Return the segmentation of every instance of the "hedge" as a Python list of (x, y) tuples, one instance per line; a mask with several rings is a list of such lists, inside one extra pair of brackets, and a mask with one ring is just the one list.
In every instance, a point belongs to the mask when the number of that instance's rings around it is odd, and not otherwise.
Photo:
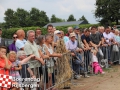
[[(13, 34), (17, 31), (17, 30), (22, 29), (26, 32), (25, 33), (29, 30), (36, 30), (36, 28), (40, 28), (40, 27), (25, 27), (21, 28), (16, 28), (4, 29), (3, 32), (2, 37), (5, 38), (11, 39)], [(83, 24), (78, 26), (81, 28), (88, 28), (92, 26), (99, 26), (99, 24)], [(62, 30), (66, 33), (67, 32), (67, 28), (70, 26), (59, 26), (55, 28), (58, 30)], [(43, 35), (47, 33), (47, 29), (45, 28), (41, 28), (42, 31), (42, 33)], [(77, 25), (69, 25), (73, 27)]]

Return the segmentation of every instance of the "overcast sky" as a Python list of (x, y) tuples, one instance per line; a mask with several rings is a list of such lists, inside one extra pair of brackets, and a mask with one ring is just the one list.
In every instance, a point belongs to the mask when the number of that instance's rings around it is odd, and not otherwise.
[(9, 8), (14, 9), (12, 10), (16, 10), (18, 8), (22, 8), (29, 11), (32, 7), (34, 7), (40, 10), (41, 10), (45, 11), (49, 18), (53, 15), (51, 14), (55, 14), (56, 16), (57, 17), (67, 20), (70, 14), (73, 14), (74, 16), (77, 20), (83, 15), (86, 17), (89, 22), (90, 23), (94, 24), (97, 23), (93, 13), (94, 13), (95, 8), (95, 4), (94, 6), (96, 0), (0, 0), (0, 22), (3, 22), (4, 20), (4, 12)]

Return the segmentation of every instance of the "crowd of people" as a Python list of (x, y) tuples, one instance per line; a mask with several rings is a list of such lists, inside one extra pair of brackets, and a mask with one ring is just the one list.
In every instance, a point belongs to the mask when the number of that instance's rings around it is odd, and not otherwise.
[[(107, 57), (109, 65), (116, 63), (117, 62), (115, 61), (120, 59), (119, 54), (120, 54), (119, 49), (120, 51), (120, 31), (114, 27), (107, 26), (105, 27), (101, 26), (97, 27), (93, 26), (89, 28), (82, 29), (77, 26), (73, 27), (68, 27), (68, 31), (66, 34), (61, 30), (56, 30), (56, 28), (51, 25), (47, 25), (47, 33), (46, 35), (42, 35), (42, 30), (38, 27), (35, 31), (33, 30), (28, 30), (26, 34), (25, 34), (24, 30), (17, 30), (17, 31), (13, 36), (13, 43), (6, 48), (4, 39), (1, 37), (2, 33), (2, 31), (0, 28), (0, 74), (2, 74), (6, 73), (6, 75), (10, 75), (14, 78), (41, 78), (42, 74), (42, 68), (44, 65), (48, 68), (45, 68), (46, 76), (46, 81), (45, 79), (46, 84), (46, 88), (48, 88), (54, 85), (55, 84), (54, 75), (54, 68), (55, 64), (54, 57), (62, 58), (62, 53), (56, 53), (55, 49), (59, 41), (62, 40), (64, 41), (64, 45), (66, 46), (66, 50), (71, 53), (72, 59), (72, 65), (71, 69), (73, 70), (74, 74), (74, 78), (77, 79), (82, 75), (79, 75), (83, 72), (84, 77), (90, 77), (88, 74), (88, 66), (92, 66), (94, 74), (98, 74), (99, 72), (102, 74), (106, 73), (102, 70), (101, 59), (106, 59), (105, 53), (107, 52), (105, 51), (107, 47), (107, 51), (108, 55)], [(13, 81), (12, 84), (14, 84), (18, 85), (22, 83), (27, 83), (23, 81)], [(11, 87), (12, 90), (17, 90), (19, 89), (15, 87)], [(40, 82), (28, 82), (29, 84), (32, 83), (36, 84)], [(6, 90), (6, 88), (2, 87), (0, 87), (1, 90)], [(8, 47), (9, 51), (8, 56), (6, 55)], [(37, 88), (31, 88), (31, 90), (37, 90)], [(112, 58), (117, 56), (116, 60)], [(88, 56), (88, 59), (84, 58)], [(111, 56), (113, 55), (118, 55), (116, 56)], [(27, 39), (24, 38), (28, 37), (27, 38)], [(112, 53), (117, 53), (115, 54)]]

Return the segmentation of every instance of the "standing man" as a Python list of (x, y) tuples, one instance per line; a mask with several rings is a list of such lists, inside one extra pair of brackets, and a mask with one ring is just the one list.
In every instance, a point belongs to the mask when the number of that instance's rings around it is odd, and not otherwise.
[(114, 42), (115, 43), (113, 38), (111, 34), (110, 33), (110, 27), (106, 26), (108, 27), (105, 27), (105, 32), (103, 34), (105, 41), (105, 42), (108, 46), (108, 60), (109, 64), (112, 64), (111, 57), (111, 46)]
[(34, 54), (35, 56), (33, 59), (32, 57), (30, 61), (29, 59), (29, 66), (33, 72), (36, 77), (39, 78), (40, 78), (41, 71), (40, 73), (39, 71), (42, 65), (43, 65), (46, 63), (42, 60), (44, 59), (40, 56), (40, 54), (41, 56), (40, 51), (38, 48), (37, 44), (35, 42), (35, 31), (34, 30), (30, 30), (28, 31), (27, 32), (27, 42), (25, 43), (24, 50), (27, 56)]
[(37, 28), (35, 32), (35, 34), (36, 36), (35, 36), (37, 40), (37, 36), (38, 37), (42, 34), (42, 32), (40, 28)]
[(2, 29), (0, 27), (0, 46), (5, 46), (5, 41), (3, 37), (2, 39)]
[[(35, 32), (33, 30), (29, 30), (27, 33), (28, 40), (27, 41), (24, 46), (24, 50), (27, 56), (28, 55), (34, 54), (35, 56), (34, 60), (39, 60), (35, 62), (30, 62), (30, 68), (34, 68), (42, 66), (40, 65), (45, 63), (44, 62), (39, 53), (38, 47), (37, 46), (34, 40), (35, 40)], [(32, 59), (32, 61), (33, 61), (33, 60)]]
[(15, 43), (15, 44), (17, 51), (22, 50), (24, 50), (24, 46), (26, 42), (27, 41), (23, 38), (25, 38), (25, 34), (24, 30), (18, 30), (16, 33), (18, 38)]
[(53, 25), (49, 24), (47, 27), (47, 30), (48, 34), (54, 34), (54, 32)]
[(54, 35), (53, 36), (53, 42), (51, 43), (53, 48), (57, 45), (57, 42), (55, 41), (59, 40), (59, 38), (56, 34), (55, 36), (54, 33), (53, 25), (49, 24), (47, 27), (47, 30), (48, 34)]
[(76, 36), (76, 38), (78, 45), (79, 48), (84, 49), (84, 45), (81, 39), (80, 32), (80, 28), (77, 26), (74, 27), (74, 32)]
[(102, 41), (100, 33), (97, 32), (97, 28), (94, 26), (91, 27), (91, 32), (90, 39), (93, 44), (92, 45), (93, 47), (97, 49), (99, 46), (100, 48), (101, 43), (101, 39)]
[(71, 51), (71, 55), (74, 57), (78, 56), (77, 57), (80, 59), (78, 60), (74, 60), (73, 63), (73, 70), (75, 71), (75, 75), (74, 78), (77, 79), (78, 78), (78, 74), (80, 69), (84, 71), (85, 77), (89, 77), (87, 74), (86, 70), (87, 69), (82, 66), (80, 66), (81, 62), (83, 62), (83, 61), (80, 54), (79, 53), (81, 52), (81, 48), (78, 48), (78, 45), (76, 44), (78, 44), (76, 39), (75, 36), (76, 36), (75, 33), (70, 33), (70, 36), (69, 34), (70, 40), (66, 43), (66, 47), (68, 51), (69, 49)]
[(84, 32), (84, 33), (81, 37), (82, 41), (87, 49), (90, 50), (91, 50), (90, 45), (92, 44), (90, 38), (90, 30), (89, 29), (85, 29)]

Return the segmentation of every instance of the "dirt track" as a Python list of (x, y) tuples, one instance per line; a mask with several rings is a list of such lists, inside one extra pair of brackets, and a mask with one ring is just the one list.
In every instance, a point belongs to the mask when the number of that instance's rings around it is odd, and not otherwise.
[(98, 74), (100, 75), (94, 75), (89, 78), (83, 78), (83, 77), (78, 80), (74, 80), (73, 82), (75, 83), (71, 85), (71, 89), (68, 90), (120, 90), (120, 65), (115, 65), (117, 66), (112, 66), (112, 68), (103, 70), (105, 71), (105, 74), (103, 75)]

